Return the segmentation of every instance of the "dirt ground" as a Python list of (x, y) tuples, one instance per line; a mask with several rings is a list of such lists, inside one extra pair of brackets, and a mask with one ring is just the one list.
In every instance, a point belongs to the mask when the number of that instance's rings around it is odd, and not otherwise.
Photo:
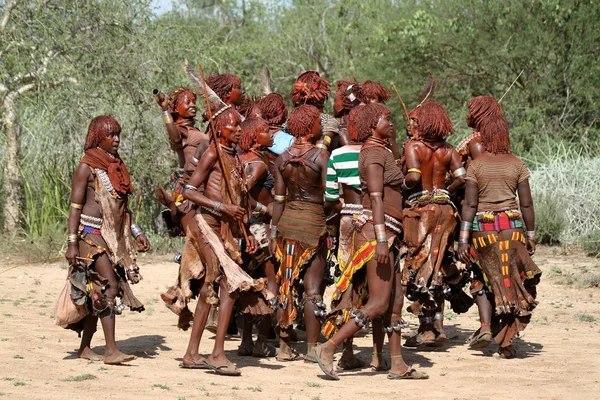
[[(80, 399), (194, 399), (213, 398), (236, 399), (284, 399), (387, 398), (419, 393), (418, 397), (448, 399), (523, 398), (534, 399), (597, 398), (600, 387), (600, 288), (582, 289), (584, 278), (597, 279), (600, 273), (600, 260), (562, 254), (560, 248), (541, 248), (535, 258), (545, 274), (539, 289), (539, 305), (534, 314), (533, 321), (516, 344), (519, 352), (518, 359), (501, 360), (492, 356), (496, 346), (481, 350), (469, 350), (464, 342), (478, 324), (476, 307), (463, 316), (446, 311), (447, 332), (450, 338), (449, 345), (440, 349), (420, 350), (404, 349), (405, 360), (431, 375), (429, 381), (388, 381), (385, 373), (375, 373), (368, 369), (341, 373), (341, 382), (323, 380), (318, 366), (302, 362), (282, 363), (272, 359), (241, 358), (235, 353), (240, 339), (226, 341), (227, 356), (243, 370), (242, 377), (224, 377), (202, 370), (182, 370), (178, 366), (190, 333), (177, 330), (175, 315), (163, 306), (159, 294), (176, 279), (177, 267), (168, 256), (141, 256), (139, 262), (145, 280), (132, 288), (148, 309), (142, 314), (127, 312), (117, 320), (118, 345), (124, 352), (138, 355), (138, 359), (127, 366), (106, 366), (101, 363), (77, 359), (74, 352), (78, 345), (78, 337), (73, 333), (52, 324), (54, 305), (66, 277), (66, 263), (34, 264), (6, 270), (16, 264), (12, 259), (0, 259), (0, 322), (0, 398), (21, 399), (62, 399), (70, 397)], [(361, 357), (369, 363), (371, 336), (355, 339)], [(208, 353), (212, 347), (212, 335), (205, 332), (200, 352)], [(95, 351), (101, 354), (104, 349), (101, 327), (93, 343)], [(297, 349), (305, 352), (305, 345), (299, 342)]]

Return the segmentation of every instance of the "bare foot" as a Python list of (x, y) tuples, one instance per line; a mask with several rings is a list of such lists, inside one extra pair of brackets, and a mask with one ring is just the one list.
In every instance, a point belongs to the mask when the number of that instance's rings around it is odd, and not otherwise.
[(85, 347), (84, 349), (78, 352), (78, 357), (82, 359), (85, 359), (93, 361), (103, 361), (104, 357), (96, 353), (89, 347)]
[(121, 352), (118, 350), (111, 354), (105, 353), (104, 357), (103, 359), (105, 364), (116, 365), (132, 361), (136, 359), (137, 357), (133, 355), (128, 355)]

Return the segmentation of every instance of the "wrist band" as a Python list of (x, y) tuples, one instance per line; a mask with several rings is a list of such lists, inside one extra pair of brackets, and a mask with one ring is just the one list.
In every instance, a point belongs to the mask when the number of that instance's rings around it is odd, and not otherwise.
[(67, 236), (67, 242), (70, 243), (76, 243), (78, 240), (78, 234), (73, 233), (69, 233)]
[(452, 175), (456, 178), (460, 177), (461, 176), (466, 174), (466, 171), (464, 167), (461, 167), (452, 172)]
[(317, 143), (315, 147), (320, 148), (325, 150), (329, 150), (328, 149), (327, 145), (323, 143), (319, 143), (318, 145)]
[(281, 203), (286, 201), (287, 196), (285, 195), (274, 195), (274, 201), (280, 202)]
[(374, 228), (376, 237), (376, 241), (379, 243), (387, 243), (387, 237), (385, 229), (385, 224), (374, 224)]
[(256, 213), (261, 214), (266, 214), (267, 212), (267, 207), (261, 203), (259, 202), (257, 202), (257, 203), (254, 210), (252, 210)]
[(401, 184), (401, 189), (404, 191), (408, 191), (412, 189), (406, 185), (406, 181), (404, 178), (402, 185)]
[(526, 231), (526, 235), (528, 239), (534, 239), (535, 241), (536, 237), (536, 233), (535, 230), (533, 231)]
[(81, 204), (71, 202), (70, 205), (71, 208), (77, 209), (81, 210), (83, 207), (83, 205)]
[(136, 238), (143, 234), (144, 233), (140, 227), (136, 224), (131, 224), (130, 229), (131, 229), (131, 233), (134, 238)]
[(469, 244), (469, 239), (464, 237), (459, 237), (458, 242), (460, 244)]
[(222, 203), (218, 201), (214, 201), (212, 207), (212, 211), (216, 212), (220, 212), (221, 210)]
[(274, 225), (270, 227), (271, 230), (270, 235), (271, 239), (275, 239), (277, 236), (277, 227), (278, 226)]
[(186, 184), (184, 187), (185, 190), (189, 190), (196, 191), (198, 190), (198, 188), (192, 185), (190, 185)]
[(174, 122), (171, 114), (169, 111), (165, 110), (164, 112), (163, 110), (162, 117), (163, 121), (165, 124), (169, 124)]
[(383, 192), (369, 192), (369, 196), (376, 197), (383, 197)]
[(466, 231), (470, 232), (472, 229), (472, 222), (465, 221), (461, 221), (460, 226), (460, 231)]
[(412, 172), (420, 174), (422, 173), (420, 169), (415, 168), (411, 168), (409, 169), (408, 169), (407, 173), (412, 173)]

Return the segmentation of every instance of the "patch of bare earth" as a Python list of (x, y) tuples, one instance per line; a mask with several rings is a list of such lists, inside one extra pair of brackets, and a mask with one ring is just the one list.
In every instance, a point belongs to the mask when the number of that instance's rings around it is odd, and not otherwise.
[[(182, 370), (178, 366), (190, 333), (177, 330), (175, 315), (164, 307), (159, 296), (176, 278), (177, 267), (168, 256), (139, 257), (144, 280), (132, 288), (148, 309), (142, 314), (127, 312), (117, 320), (118, 345), (122, 351), (138, 355), (138, 359), (127, 366), (113, 366), (77, 359), (74, 352), (80, 342), (74, 333), (52, 324), (54, 305), (66, 277), (66, 263), (36, 264), (15, 268), (0, 274), (0, 398), (33, 399), (119, 399), (131, 397), (138, 399), (200, 399), (204, 398), (283, 399), (385, 398), (417, 395), (423, 398), (522, 398), (535, 399), (596, 398), (600, 384), (600, 290), (596, 287), (586, 288), (600, 272), (600, 260), (587, 258), (574, 254), (562, 256), (557, 248), (541, 248), (535, 258), (544, 273), (539, 290), (539, 305), (534, 314), (533, 321), (517, 342), (518, 359), (500, 360), (492, 356), (496, 346), (481, 350), (469, 350), (463, 342), (479, 324), (475, 306), (465, 316), (446, 312), (446, 326), (450, 339), (449, 346), (440, 349), (418, 350), (404, 349), (405, 360), (430, 375), (429, 381), (388, 381), (385, 373), (376, 373), (368, 369), (341, 373), (341, 382), (324, 381), (318, 366), (302, 362), (282, 363), (273, 359), (239, 358), (236, 353), (239, 340), (234, 338), (226, 343), (227, 354), (243, 371), (242, 377), (223, 377), (201, 370)], [(370, 363), (371, 336), (355, 339), (361, 358)], [(207, 354), (212, 348), (212, 334), (206, 332), (200, 350)], [(104, 351), (102, 333), (99, 325), (93, 348), (99, 353)], [(14, 265), (5, 262), (0, 272)], [(301, 343), (297, 348), (304, 353), (306, 347)], [(409, 321), (416, 323), (416, 318), (406, 316)]]

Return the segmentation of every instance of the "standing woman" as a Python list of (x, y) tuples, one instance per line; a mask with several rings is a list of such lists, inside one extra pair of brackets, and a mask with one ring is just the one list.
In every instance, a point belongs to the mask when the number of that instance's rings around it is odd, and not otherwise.
[(401, 338), (403, 295), (398, 269), (395, 262), (401, 227), (402, 196), (401, 187), (404, 177), (391, 152), (388, 141), (393, 131), (389, 109), (382, 104), (372, 103), (356, 108), (356, 136), (350, 139), (364, 143), (360, 153), (358, 166), (361, 186), (361, 201), (363, 208), (363, 215), (355, 220), (354, 248), (360, 249), (352, 261), (366, 265), (366, 276), (369, 295), (367, 303), (350, 312), (350, 320), (340, 328), (329, 341), (315, 348), (314, 354), (322, 371), (331, 379), (339, 380), (333, 366), (333, 356), (338, 346), (351, 337), (375, 318), (383, 316), (384, 329), (389, 333), (391, 360), (390, 379), (425, 379), (429, 376), (406, 365), (402, 357)]
[(494, 310), (491, 326), (482, 324), (481, 333), (488, 333), (499, 345), (498, 354), (504, 358), (512, 358), (517, 354), (511, 342), (529, 323), (532, 311), (536, 306), (536, 288), (541, 276), (541, 271), (531, 258), (535, 251), (536, 240), (535, 231), (535, 216), (529, 183), (529, 174), (523, 162), (510, 153), (508, 124), (503, 117), (495, 116), (483, 120), (480, 126), (481, 139), (486, 152), (472, 162), (466, 177), (466, 192), (459, 241), (459, 258), (466, 263), (471, 263), (471, 253), (469, 249), (469, 238), (472, 242), (474, 255), (484, 275), (486, 297)]

